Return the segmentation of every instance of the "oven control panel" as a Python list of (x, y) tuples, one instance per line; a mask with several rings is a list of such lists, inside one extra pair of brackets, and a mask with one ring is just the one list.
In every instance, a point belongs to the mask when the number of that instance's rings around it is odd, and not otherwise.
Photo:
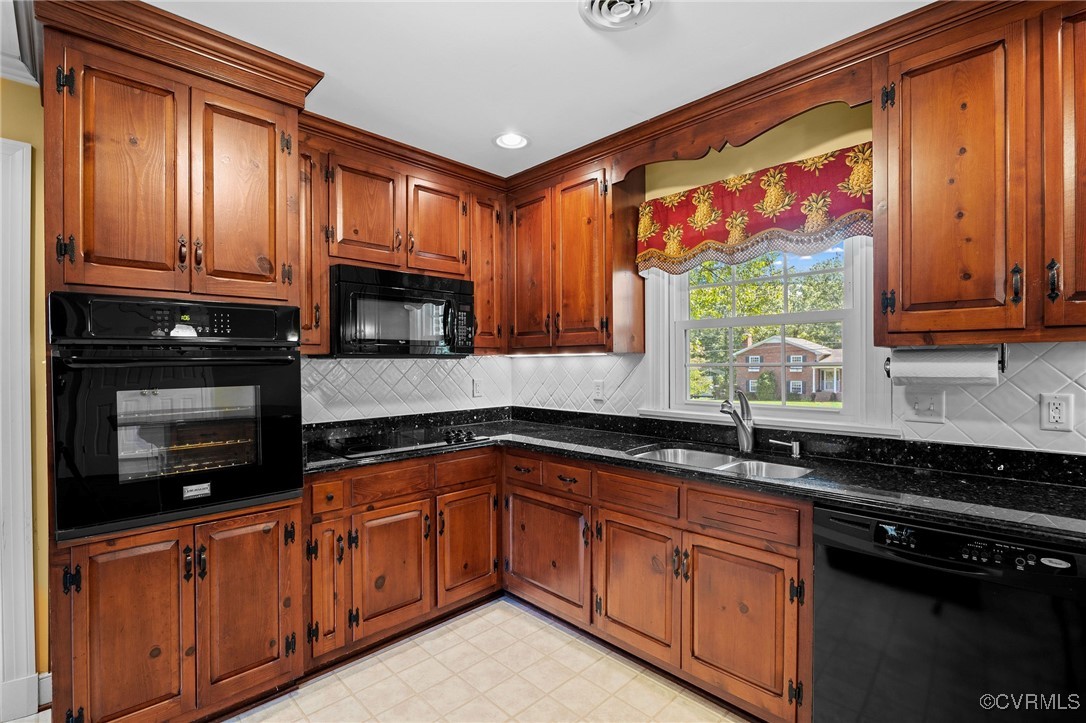
[(1040, 574), (1073, 575), (1077, 573), (1075, 555), (1005, 541), (887, 522), (878, 522), (875, 527), (875, 541), (880, 545), (916, 556), (925, 557), (971, 565)]

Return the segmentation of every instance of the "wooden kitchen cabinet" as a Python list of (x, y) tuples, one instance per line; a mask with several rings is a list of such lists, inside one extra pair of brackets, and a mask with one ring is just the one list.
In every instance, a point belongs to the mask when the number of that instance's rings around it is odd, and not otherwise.
[(274, 510), (196, 525), (194, 531), (196, 598), (198, 700), (201, 707), (212, 706), (247, 693), (269, 689), (301, 673), (300, 657), (290, 655), (288, 641), (299, 631), (299, 614), (301, 610), (301, 567), (296, 558), (299, 547), (291, 542), (285, 528), (296, 529), (299, 523), (297, 507), (290, 509)]
[(497, 482), (493, 481), (484, 485), (438, 495), (436, 499), (437, 521), (437, 566), (436, 573), (437, 607), (444, 607), (486, 590), (496, 588), (499, 582), (498, 563), (498, 535)]
[(508, 296), (510, 327), (510, 349), (551, 348), (553, 341), (551, 330), (552, 302), (551, 189), (542, 189), (536, 192), (513, 198), (511, 204), (512, 210), (509, 241), (508, 274)]
[(590, 621), (590, 505), (511, 485), (506, 488), (505, 559), (505, 583), (506, 589), (560, 616), (585, 624)]
[(83, 708), (84, 720), (166, 720), (181, 717), (196, 708), (196, 639), (192, 526), (78, 546), (72, 552), (70, 570), (79, 570), (81, 581), (67, 592), (71, 601), (72, 675), (71, 701), (66, 703), (62, 695), (55, 700), (54, 719), (64, 721), (64, 707)]
[(298, 265), (297, 234), (289, 207), (297, 193), (292, 141), (296, 133), (297, 108), (130, 54), (51, 30), (46, 34), (49, 62), (63, 70), (63, 84), (44, 96), (48, 114), (60, 120), (46, 124), (51, 151), (59, 157), (60, 178), (47, 177), (51, 198), (60, 199), (61, 213), (50, 213), (50, 235), (56, 239), (51, 288), (71, 286), (190, 293), (221, 297), (282, 301), (293, 300), (294, 269)]
[(328, 189), (330, 226), (328, 232), (331, 241), (328, 252), (333, 258), (396, 267), (402, 267), (404, 260), (404, 241), (406, 234), (406, 196), (404, 175), (394, 170), (381, 165), (362, 153), (338, 147), (328, 157)]
[(328, 163), (327, 155), (301, 142), (298, 147), (299, 177), (299, 219), (300, 251), (297, 283), (299, 288), (300, 336), (302, 352), (306, 354), (326, 354), (330, 348), (328, 321), (330, 312), (328, 293), (329, 276), (328, 241), (324, 230), (327, 226), (327, 197), (328, 185), (324, 181), (324, 173)]
[(503, 337), (504, 301), (503, 286), (505, 277), (502, 263), (504, 243), (501, 200), (493, 194), (472, 194), (469, 210), (471, 278), (474, 284), (475, 332), (475, 348), (477, 352), (487, 350), (504, 351), (507, 339)]
[(310, 528), (310, 537), (306, 542), (306, 556), (310, 563), (310, 595), (309, 620), (306, 626), (306, 638), (311, 647), (312, 657), (318, 657), (342, 647), (347, 644), (347, 631), (353, 621), (353, 610), (348, 608), (351, 601), (348, 579), (350, 561), (345, 558), (351, 532), (345, 519), (336, 518), (313, 523)]
[(558, 347), (593, 347), (606, 345), (607, 307), (610, 275), (607, 243), (604, 172), (600, 170), (556, 185), (553, 194), (555, 208), (553, 232), (553, 274), (554, 344)]
[(409, 175), (407, 184), (408, 198), (408, 231), (406, 264), (409, 269), (421, 272), (433, 271), (444, 272), (451, 275), (467, 275), (469, 268), (469, 250), (468, 194), (462, 189), (446, 183), (441, 183)]
[(1086, 184), (1083, 180), (1086, 176), (1086, 3), (1069, 3), (1044, 13), (1042, 31), (1044, 80), (1045, 210), (1044, 271), (1045, 282), (1042, 287), (1045, 326), (1086, 326)]
[(354, 514), (351, 523), (358, 541), (352, 552), (352, 600), (358, 611), (358, 622), (354, 627), (354, 639), (371, 636), (384, 630), (426, 615), (434, 605), (433, 580), (433, 546), (430, 539), (434, 528), (432, 499), (428, 499), (384, 506)]
[(797, 712), (789, 690), (798, 678), (798, 630), (799, 606), (790, 595), (789, 583), (799, 579), (799, 563), (795, 558), (690, 532), (683, 532), (680, 566), (682, 585), (682, 670), (766, 712), (777, 720), (795, 720)]
[(627, 643), (645, 656), (679, 667), (682, 660), (680, 638), (681, 603), (680, 554), (681, 532), (675, 528), (606, 509), (597, 509), (596, 514), (596, 544), (593, 556), (593, 584), (595, 600), (594, 625), (604, 632)]

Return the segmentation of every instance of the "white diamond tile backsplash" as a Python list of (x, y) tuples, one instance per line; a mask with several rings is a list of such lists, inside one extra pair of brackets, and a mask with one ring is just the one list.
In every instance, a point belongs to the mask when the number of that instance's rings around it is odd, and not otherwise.
[[(648, 364), (642, 364), (643, 354), (593, 355), (518, 357), (513, 360), (512, 397), (514, 406), (521, 406), (635, 416), (642, 403), (642, 393), (646, 383), (645, 374)], [(594, 382), (599, 380), (604, 382), (604, 401), (593, 400)]]
[[(303, 359), (301, 374), (303, 423), (324, 422), (502, 406), (510, 406), (511, 372), (512, 361), (509, 357), (483, 356), (456, 359)], [(473, 380), (480, 383), (482, 396), (473, 396)]]

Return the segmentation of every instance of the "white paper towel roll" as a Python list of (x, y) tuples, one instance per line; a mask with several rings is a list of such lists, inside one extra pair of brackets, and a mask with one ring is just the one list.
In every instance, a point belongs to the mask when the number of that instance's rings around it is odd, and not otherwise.
[(917, 385), (970, 385), (997, 386), (999, 375), (999, 352), (998, 348), (956, 349), (891, 350), (890, 375), (894, 386)]

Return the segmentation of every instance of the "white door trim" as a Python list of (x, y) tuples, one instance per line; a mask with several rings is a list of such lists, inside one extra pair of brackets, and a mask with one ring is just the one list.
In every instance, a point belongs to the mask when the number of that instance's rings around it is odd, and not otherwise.
[(0, 248), (5, 262), (0, 266), (0, 370), (0, 540), (0, 722), (36, 713), (38, 705), (39, 684), (35, 658), (35, 644), (31, 483), (30, 357), (31, 197), (31, 145), (0, 138)]

